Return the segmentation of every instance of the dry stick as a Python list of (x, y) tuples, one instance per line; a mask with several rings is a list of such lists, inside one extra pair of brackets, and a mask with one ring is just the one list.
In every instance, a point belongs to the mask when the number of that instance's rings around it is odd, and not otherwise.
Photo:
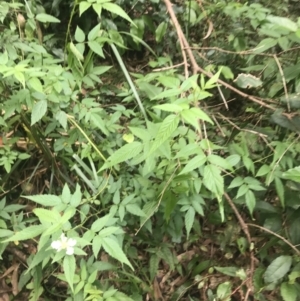
[(291, 247), (297, 254), (298, 255), (300, 255), (300, 251), (286, 239), (280, 235), (268, 229), (258, 225), (249, 223), (247, 225), (251, 227), (255, 227), (260, 229), (277, 237)]
[[(241, 226), (241, 227), (247, 238), (247, 240), (249, 244), (250, 247), (252, 245), (250, 233), (248, 227), (248, 226), (244, 221), (237, 209), (235, 205), (227, 193), (225, 191), (224, 195), (227, 201), (234, 212)], [(247, 286), (248, 288), (244, 298), (245, 301), (247, 301), (250, 293), (251, 293), (252, 289), (253, 276), (254, 272), (255, 266), (254, 267), (255, 259), (254, 254), (252, 249), (250, 248), (250, 267), (249, 280)]]
[(179, 40), (183, 58), (184, 62), (185, 70), (185, 76), (187, 79), (189, 75), (188, 70), (188, 64), (184, 47), (184, 39), (183, 41), (184, 36), (178, 21), (172, 8), (172, 5), (170, 1), (168, 0), (164, 0), (166, 6), (169, 14), (170, 14), (172, 21), (176, 29), (177, 33), (181, 32), (182, 34), (178, 34), (178, 38)]

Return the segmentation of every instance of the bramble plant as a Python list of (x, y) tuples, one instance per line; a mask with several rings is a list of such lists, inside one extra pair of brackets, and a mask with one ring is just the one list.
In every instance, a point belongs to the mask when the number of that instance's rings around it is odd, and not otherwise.
[(270, 300), (297, 301), (300, 297), (299, 230), (299, 128), (299, 63), (297, 45), (300, 41), (300, 23), (292, 2), (275, 3), (246, 3), (221, 1), (202, 2), (190, 0), (185, 2), (120, 0), (64, 1), (0, 1), (0, 100), (1, 110), (0, 169), (0, 254), (3, 265), (0, 270), (3, 286), (2, 298), (8, 300), (10, 291), (14, 300), (105, 300), (110, 301), (125, 300)]

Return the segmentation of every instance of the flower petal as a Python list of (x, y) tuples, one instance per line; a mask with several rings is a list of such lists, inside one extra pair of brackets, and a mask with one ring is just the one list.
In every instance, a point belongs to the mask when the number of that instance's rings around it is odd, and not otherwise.
[(72, 247), (76, 245), (77, 241), (75, 239), (69, 238), (67, 243), (68, 245), (68, 246)]
[(62, 247), (62, 245), (61, 241), (57, 240), (58, 241), (53, 241), (51, 244), (51, 246), (52, 248), (57, 250), (60, 251)]
[(73, 255), (74, 253), (74, 248), (72, 247), (67, 247), (66, 252), (67, 255)]

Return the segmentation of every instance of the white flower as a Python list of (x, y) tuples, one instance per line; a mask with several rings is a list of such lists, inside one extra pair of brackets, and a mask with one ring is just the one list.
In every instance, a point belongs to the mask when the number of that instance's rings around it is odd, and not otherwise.
[(76, 244), (77, 243), (75, 239), (69, 238), (66, 237), (64, 233), (60, 235), (60, 240), (54, 241), (51, 243), (51, 247), (59, 252), (60, 251), (65, 249), (67, 255), (73, 255), (74, 253), (74, 247)]

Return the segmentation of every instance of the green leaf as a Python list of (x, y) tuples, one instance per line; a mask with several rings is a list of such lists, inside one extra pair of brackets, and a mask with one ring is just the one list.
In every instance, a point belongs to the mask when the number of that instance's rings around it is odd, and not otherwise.
[(101, 238), (109, 236), (121, 230), (120, 229), (119, 227), (115, 227), (111, 226), (113, 227), (108, 227), (101, 230), (98, 235), (100, 236), (98, 237), (102, 237)]
[(221, 177), (221, 172), (218, 167), (217, 167), (214, 165), (208, 164), (210, 165), (205, 166), (204, 170), (203, 179), (203, 183), (206, 187), (208, 189), (212, 192), (219, 196), (223, 195), (224, 189), (224, 181), (222, 175)]
[(61, 198), (55, 195), (36, 195), (34, 196), (23, 196), (23, 197), (35, 202), (44, 206), (48, 206), (52, 207), (63, 204)]
[(300, 166), (299, 166), (297, 167), (296, 167), (292, 169), (290, 169), (282, 174), (282, 177), (285, 179), (291, 180), (296, 182), (300, 183)]
[(81, 53), (73, 43), (74, 42), (70, 42), (70, 49), (71, 51), (79, 61), (84, 61), (84, 58), (82, 54)]
[(43, 93), (43, 87), (40, 80), (38, 79), (40, 78), (34, 77), (33, 77), (28, 80), (28, 84), (36, 91)]
[(277, 44), (277, 40), (272, 38), (267, 38), (263, 40), (256, 46), (254, 51), (253, 52), (257, 54), (260, 53), (262, 53), (269, 49), (273, 47)]
[(104, 216), (100, 218), (99, 218), (94, 222), (93, 223), (91, 227), (91, 229), (93, 232), (97, 232), (101, 230), (102, 230), (103, 227), (107, 224), (109, 219), (110, 219), (110, 214), (108, 214)]
[(126, 205), (126, 211), (128, 211), (130, 213), (134, 215), (141, 216), (141, 217), (145, 216), (145, 214), (140, 208), (137, 204), (130, 204)]
[(88, 41), (91, 41), (95, 40), (98, 36), (100, 29), (100, 24), (97, 24), (88, 34)]
[(46, 114), (47, 110), (47, 100), (41, 100), (34, 104), (34, 105), (32, 109), (31, 120), (31, 125), (33, 125), (37, 122)]
[(137, 26), (134, 23), (124, 10), (119, 6), (113, 3), (109, 3), (111, 2), (107, 3), (103, 3), (102, 6), (104, 9), (110, 11), (111, 13), (119, 15), (119, 16), (128, 21), (135, 26)]
[(67, 114), (63, 111), (58, 111), (55, 115), (55, 119), (59, 122), (61, 126), (65, 129), (67, 128), (67, 122), (68, 118)]
[(35, 237), (43, 233), (47, 228), (46, 226), (40, 225), (32, 225), (34, 226), (30, 226), (18, 232), (17, 232), (11, 237), (3, 241), (3, 242), (16, 241), (20, 241), (30, 239)]
[(161, 42), (161, 41), (164, 37), (165, 36), (168, 25), (167, 22), (161, 22), (158, 26), (155, 32), (156, 43), (157, 42)]
[(79, 16), (81, 16), (87, 9), (91, 7), (92, 3), (90, 3), (86, 1), (81, 1), (79, 4)]
[(14, 77), (21, 83), (24, 89), (25, 89), (25, 77), (23, 73), (23, 72), (15, 70), (13, 73)]
[(252, 190), (248, 190), (245, 195), (246, 205), (252, 217), (253, 213), (253, 211), (255, 207), (256, 203), (256, 199), (254, 194)]
[(73, 286), (74, 280), (75, 270), (76, 266), (75, 257), (72, 255), (66, 255), (64, 258), (63, 264), (64, 274), (69, 285), (72, 291), (74, 290)]
[(205, 89), (210, 89), (215, 87), (215, 85), (217, 82), (219, 78), (220, 74), (222, 71), (222, 67), (221, 67), (216, 74), (213, 75), (205, 84), (204, 90)]
[(99, 42), (98, 42), (94, 40), (90, 41), (88, 41), (88, 45), (92, 51), (99, 55), (100, 57), (105, 58), (102, 47)]
[(164, 111), (171, 112), (175, 113), (180, 112), (184, 109), (180, 106), (175, 104), (164, 104), (160, 105), (157, 105), (152, 108), (158, 109)]
[(93, 253), (96, 258), (97, 258), (99, 252), (102, 246), (102, 242), (103, 238), (101, 236), (97, 235), (93, 238), (92, 247)]
[(41, 13), (36, 15), (36, 20), (37, 20), (43, 23), (60, 23), (60, 20), (56, 18), (51, 15), (43, 13)]
[[(249, 189), (248, 185), (244, 184), (242, 184), (239, 188), (237, 193), (236, 198), (239, 198), (244, 195), (249, 191)], [(231, 186), (230, 184), (230, 188), (232, 188)]]
[(160, 259), (157, 255), (158, 254), (154, 254), (150, 256), (149, 267), (150, 279), (152, 282), (155, 277), (157, 273), (159, 265)]
[(297, 295), (298, 295), (296, 287), (294, 284), (286, 283), (288, 282), (283, 282), (280, 287), (280, 292), (282, 297), (284, 301), (296, 301), (297, 299)]
[(195, 127), (198, 131), (200, 131), (200, 127), (199, 122), (200, 119), (206, 121), (211, 122), (209, 123), (213, 124), (212, 120), (209, 118), (207, 114), (200, 109), (198, 108), (190, 108), (192, 109), (184, 110), (181, 113), (180, 111), (180, 115), (184, 120), (184, 121), (190, 124)]
[(268, 266), (264, 275), (265, 282), (268, 284), (271, 283), (276, 282), (282, 278), (289, 272), (292, 262), (292, 257), (290, 256), (282, 255), (273, 260), (271, 264)]
[(165, 118), (161, 124), (157, 134), (155, 138), (155, 140), (151, 148), (149, 153), (145, 155), (149, 155), (152, 153), (158, 148), (169, 138), (170, 138), (173, 133), (177, 128), (179, 121), (179, 116), (172, 114)]
[(82, 29), (79, 29), (81, 28), (77, 26), (76, 28), (75, 35), (75, 39), (76, 41), (81, 43), (85, 41), (85, 34)]
[(112, 154), (107, 160), (107, 162), (101, 167), (100, 171), (130, 159), (138, 155), (143, 149), (143, 145), (139, 142), (133, 142), (123, 146)]
[(185, 215), (185, 226), (187, 234), (187, 238), (188, 238), (194, 222), (195, 216), (195, 209), (191, 206), (187, 211)]
[(231, 289), (232, 285), (231, 282), (227, 281), (225, 282), (224, 282), (219, 285), (218, 284), (217, 293), (218, 300), (222, 300), (226, 301), (230, 300), (231, 293)]
[[(179, 174), (180, 175), (186, 173), (187, 173), (200, 167), (204, 165), (207, 159), (204, 153), (201, 150), (202, 154), (196, 156), (190, 160), (189, 161), (188, 163)], [(200, 150), (199, 148), (198, 153)]]
[(224, 274), (228, 276), (235, 277), (236, 277), (236, 273), (238, 270), (238, 268), (236, 267), (219, 267), (215, 266), (214, 268), (219, 272)]
[(211, 163), (224, 169), (230, 170), (233, 171), (233, 169), (231, 165), (230, 164), (227, 159), (225, 159), (220, 156), (212, 154), (210, 154), (207, 158), (207, 160)]
[(10, 230), (5, 229), (1, 229), (0, 232), (0, 238), (2, 238), (8, 236), (14, 235), (14, 232)]
[(271, 16), (267, 16), (267, 18), (266, 18), (270, 23), (278, 25), (293, 32), (296, 32), (298, 28), (297, 23), (294, 22), (290, 19), (285, 17)]
[(108, 254), (122, 263), (124, 263), (126, 264), (134, 270), (123, 251), (117, 242), (113, 239), (109, 237), (105, 237), (102, 241), (102, 245), (104, 249)]
[(70, 205), (76, 208), (77, 207), (80, 205), (82, 197), (82, 193), (81, 192), (80, 187), (77, 183), (75, 193), (71, 196), (70, 203)]
[(276, 191), (280, 201), (282, 207), (285, 208), (285, 188), (280, 178), (276, 176), (275, 175), (274, 181), (275, 179), (275, 185)]
[(56, 223), (60, 221), (61, 216), (58, 211), (54, 210), (49, 210), (42, 208), (35, 208), (33, 211), (33, 212), (39, 219), (41, 223), (47, 222), (50, 223)]

